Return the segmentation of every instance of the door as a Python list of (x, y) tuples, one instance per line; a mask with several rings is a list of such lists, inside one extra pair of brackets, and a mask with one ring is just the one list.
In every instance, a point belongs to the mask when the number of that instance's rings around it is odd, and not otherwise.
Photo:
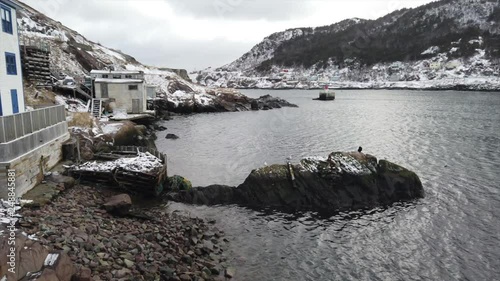
[(13, 114), (19, 113), (19, 108), (18, 101), (17, 90), (13, 89), (12, 91), (11, 89), (11, 98), (12, 104)]
[(99, 84), (101, 85), (101, 98), (109, 98), (108, 91), (108, 84), (104, 83)]
[(140, 100), (138, 99), (133, 99), (132, 102), (132, 113), (136, 114), (140, 113)]

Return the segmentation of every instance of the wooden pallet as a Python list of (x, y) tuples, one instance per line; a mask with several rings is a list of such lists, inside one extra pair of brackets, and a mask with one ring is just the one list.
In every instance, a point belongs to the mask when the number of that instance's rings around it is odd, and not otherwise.
[(97, 157), (111, 160), (115, 160), (121, 156), (123, 157), (137, 155), (138, 151), (145, 153), (148, 152), (154, 155), (162, 161), (163, 165), (162, 167), (154, 171), (148, 173), (131, 171), (120, 168), (116, 168), (110, 172), (78, 170), (70, 168), (68, 172), (72, 177), (86, 181), (100, 183), (112, 186), (118, 187), (129, 192), (140, 194), (144, 194), (152, 196), (159, 196), (163, 192), (164, 184), (168, 180), (167, 163), (167, 157), (163, 154), (154, 149), (144, 147), (126, 146), (119, 147), (114, 147), (113, 153), (102, 154), (98, 154)]

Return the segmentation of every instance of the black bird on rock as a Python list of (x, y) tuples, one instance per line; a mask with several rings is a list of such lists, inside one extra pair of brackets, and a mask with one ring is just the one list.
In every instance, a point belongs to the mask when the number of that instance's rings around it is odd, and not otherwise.
[(362, 152), (362, 148), (361, 145), (358, 149), (358, 152), (361, 153)]

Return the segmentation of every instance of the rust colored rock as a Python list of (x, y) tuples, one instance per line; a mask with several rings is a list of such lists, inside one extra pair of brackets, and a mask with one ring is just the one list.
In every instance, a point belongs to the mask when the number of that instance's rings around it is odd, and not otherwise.
[(130, 209), (132, 205), (131, 197), (127, 194), (121, 194), (112, 197), (103, 205), (107, 212), (111, 213), (112, 214), (123, 216), (128, 214)]
[(41, 270), (44, 264), (46, 258), (49, 253), (47, 249), (37, 242), (34, 242), (30, 247), (26, 246), (20, 250), (17, 269), (18, 269), (18, 276), (23, 277), (29, 272), (37, 272)]
[(63, 252), (53, 252), (48, 255), (46, 259), (44, 264), (46, 269), (51, 269), (55, 271), (57, 278), (61, 281), (71, 281), (72, 278), (76, 271), (74, 266), (71, 260), (68, 255)]
[(42, 271), (37, 272), (33, 273), (30, 273), (22, 279), (20, 280), (23, 281), (61, 281), (57, 276), (56, 272), (52, 269), (48, 268), (46, 268)]

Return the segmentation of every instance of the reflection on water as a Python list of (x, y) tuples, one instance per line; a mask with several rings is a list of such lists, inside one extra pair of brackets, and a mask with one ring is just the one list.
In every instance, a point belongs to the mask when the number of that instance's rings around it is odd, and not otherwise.
[[(236, 185), (242, 182), (251, 170), (267, 163), (283, 163), (288, 156), (295, 162), (303, 157), (313, 155), (325, 155), (332, 151), (354, 150), (361, 145), (365, 152), (387, 159), (412, 169), (419, 174), (426, 190), (426, 198), (410, 204), (396, 204), (387, 208), (341, 214), (326, 218), (313, 213), (286, 214), (254, 211), (234, 206), (218, 207), (190, 206), (172, 203), (169, 208), (183, 210), (198, 216), (217, 219), (219, 228), (225, 230), (231, 241), (232, 264), (238, 269), (236, 280), (496, 280), (500, 274), (500, 228), (498, 214), (500, 203), (500, 93), (397, 91), (339, 91), (334, 102), (311, 101), (317, 91), (274, 91), (269, 94), (280, 96), (301, 107), (269, 111), (198, 115), (180, 118), (167, 122), (168, 132), (181, 136), (179, 141), (163, 140), (165, 132), (159, 134), (158, 147), (169, 155), (169, 174), (182, 174), (191, 179), (195, 185), (222, 184)], [(246, 91), (247, 95), (256, 96), (269, 93), (265, 91)]]

